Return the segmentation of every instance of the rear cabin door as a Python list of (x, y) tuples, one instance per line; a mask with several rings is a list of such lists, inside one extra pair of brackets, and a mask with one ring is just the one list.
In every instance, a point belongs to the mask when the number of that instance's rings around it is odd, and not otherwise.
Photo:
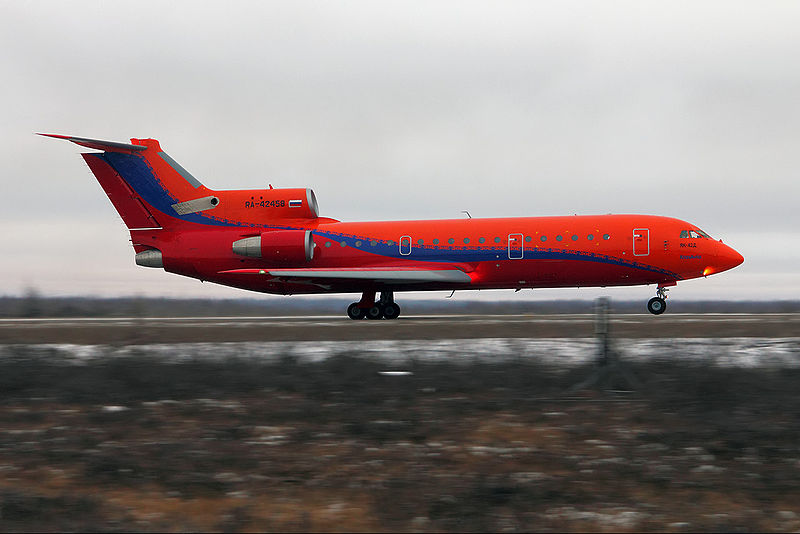
[(514, 233), (508, 235), (508, 255), (509, 259), (522, 259), (524, 254), (523, 249), (523, 234), (519, 233)]
[(647, 256), (650, 252), (650, 240), (649, 229), (645, 228), (635, 228), (633, 231), (633, 256)]
[(399, 253), (402, 255), (411, 255), (411, 236), (405, 235), (400, 238), (399, 245)]

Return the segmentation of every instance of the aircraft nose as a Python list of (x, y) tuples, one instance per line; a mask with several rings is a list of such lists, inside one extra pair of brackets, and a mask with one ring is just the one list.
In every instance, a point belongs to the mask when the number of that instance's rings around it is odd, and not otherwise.
[(730, 247), (727, 247), (729, 254), (728, 258), (729, 264), (728, 269), (736, 267), (744, 262), (744, 257), (737, 251)]
[(731, 247), (719, 242), (718, 250), (714, 256), (713, 263), (704, 269), (703, 275), (707, 276), (711, 274), (722, 272), (733, 268), (743, 263), (744, 262), (744, 258), (741, 254)]

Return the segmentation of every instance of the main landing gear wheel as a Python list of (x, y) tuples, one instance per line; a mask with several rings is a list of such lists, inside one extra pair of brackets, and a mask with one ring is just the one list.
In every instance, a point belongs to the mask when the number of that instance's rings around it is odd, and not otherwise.
[(392, 320), (397, 318), (400, 314), (400, 307), (393, 301), (393, 292), (390, 290), (382, 290), (380, 298), (376, 303), (374, 290), (367, 290), (363, 292), (361, 301), (350, 304), (347, 309), (347, 316), (354, 320), (358, 320), (366, 318), (370, 320), (378, 320), (383, 319)]
[(351, 319), (356, 320), (360, 320), (364, 318), (366, 310), (359, 307), (359, 303), (355, 302), (348, 306), (347, 310), (347, 314)]
[(647, 304), (647, 308), (650, 313), (657, 315), (664, 313), (666, 309), (666, 302), (664, 298), (658, 296), (650, 299)]
[(370, 308), (366, 311), (366, 315), (367, 319), (374, 320), (379, 320), (384, 317), (383, 308), (378, 304), (376, 304)]
[(383, 310), (383, 315), (385, 319), (389, 320), (396, 319), (400, 314), (400, 308), (395, 302), (391, 302), (384, 305)]

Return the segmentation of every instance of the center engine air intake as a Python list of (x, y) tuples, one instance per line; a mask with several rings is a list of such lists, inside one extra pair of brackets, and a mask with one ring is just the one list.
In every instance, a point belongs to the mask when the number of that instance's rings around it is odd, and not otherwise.
[(248, 237), (233, 242), (232, 247), (233, 253), (242, 256), (257, 258), (283, 263), (299, 263), (311, 261), (313, 258), (314, 244), (311, 230), (277, 230), (263, 233), (259, 236)]

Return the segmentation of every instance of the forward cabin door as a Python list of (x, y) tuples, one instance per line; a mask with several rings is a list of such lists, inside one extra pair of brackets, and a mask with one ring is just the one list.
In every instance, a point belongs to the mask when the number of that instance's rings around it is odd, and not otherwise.
[(522, 259), (524, 254), (523, 249), (523, 234), (519, 233), (514, 233), (508, 235), (508, 255), (509, 259)]
[(649, 229), (645, 228), (635, 228), (633, 231), (633, 256), (647, 256), (650, 252), (650, 240)]

